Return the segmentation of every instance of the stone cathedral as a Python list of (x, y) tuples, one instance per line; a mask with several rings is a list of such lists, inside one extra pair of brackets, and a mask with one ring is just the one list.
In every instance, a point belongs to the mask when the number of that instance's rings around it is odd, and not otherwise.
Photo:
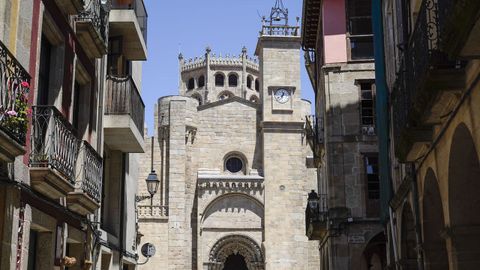
[(150, 171), (151, 161), (160, 181), (158, 190), (151, 200), (138, 201), (137, 210), (140, 243), (154, 243), (157, 254), (139, 269), (255, 270), (259, 269), (292, 270), (316, 269), (318, 265), (318, 242), (308, 241), (305, 235), (305, 209), (307, 194), (311, 189), (316, 189), (316, 169), (312, 167), (312, 155), (307, 144), (304, 129), (306, 117), (311, 111), (311, 103), (301, 99), (300, 64), (300, 33), (298, 27), (288, 25), (288, 12), (278, 0), (268, 21), (264, 19), (254, 57), (249, 56), (245, 47), (239, 55), (217, 55), (207, 48), (203, 56), (188, 60), (179, 55), (179, 95), (159, 97), (155, 110), (155, 134), (152, 141), (146, 139), (145, 154), (140, 157), (143, 164), (140, 173), (138, 195), (146, 195), (145, 178)]

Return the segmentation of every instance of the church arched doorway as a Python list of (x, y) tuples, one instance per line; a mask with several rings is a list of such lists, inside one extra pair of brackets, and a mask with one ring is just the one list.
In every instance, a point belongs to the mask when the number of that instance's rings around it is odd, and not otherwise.
[(248, 270), (245, 260), (245, 259), (242, 255), (238, 254), (231, 254), (231, 255), (227, 257), (223, 270)]
[(251, 238), (243, 235), (229, 235), (218, 240), (211, 250), (209, 255), (208, 270), (264, 270), (264, 258), (263, 253), (259, 245)]

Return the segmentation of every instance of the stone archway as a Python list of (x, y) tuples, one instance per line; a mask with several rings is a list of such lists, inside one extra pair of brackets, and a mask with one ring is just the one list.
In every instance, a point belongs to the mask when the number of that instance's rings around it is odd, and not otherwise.
[(480, 188), (480, 164), (477, 150), (474, 143), (471, 133), (465, 124), (460, 124), (456, 129), (452, 138), (452, 143), (450, 148), (448, 182), (450, 227), (446, 234), (451, 238), (452, 248), (452, 257), (455, 268), (460, 270), (467, 269), (479, 269), (480, 265), (480, 248), (479, 244), (480, 240), (480, 198), (479, 194)]
[(211, 250), (209, 255), (208, 270), (223, 270), (227, 259), (232, 255), (239, 255), (243, 258), (248, 270), (264, 270), (264, 257), (260, 246), (253, 240), (247, 236), (239, 235), (229, 235), (218, 240)]
[(366, 263), (366, 269), (373, 270), (381, 270), (385, 269), (386, 263), (387, 262), (386, 255), (386, 238), (384, 232), (380, 232), (371, 238), (366, 246), (364, 250), (364, 255)]
[(428, 169), (425, 179), (423, 198), (423, 218), (422, 223), (423, 227), (424, 245), (426, 268), (428, 270), (448, 270), (449, 267), (448, 262), (448, 255), (445, 241), (441, 234), (445, 227), (442, 201), (439, 190), (437, 179), (432, 169)]

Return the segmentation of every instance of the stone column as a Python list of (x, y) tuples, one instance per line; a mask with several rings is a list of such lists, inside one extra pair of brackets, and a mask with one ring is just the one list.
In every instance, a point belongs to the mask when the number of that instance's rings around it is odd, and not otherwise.
[(190, 245), (187, 246), (186, 223), (185, 209), (186, 205), (185, 188), (185, 171), (186, 161), (185, 156), (186, 152), (185, 139), (185, 130), (186, 100), (171, 100), (169, 104), (169, 130), (170, 134), (167, 147), (168, 159), (167, 174), (169, 186), (169, 269), (188, 269), (192, 259), (187, 256)]

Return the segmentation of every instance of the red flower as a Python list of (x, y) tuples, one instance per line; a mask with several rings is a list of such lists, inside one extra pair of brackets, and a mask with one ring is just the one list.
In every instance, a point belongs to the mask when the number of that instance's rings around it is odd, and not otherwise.
[(26, 111), (27, 115), (31, 115), (32, 113), (32, 109), (31, 108), (27, 108)]
[(22, 81), (21, 84), (22, 87), (29, 88), (30, 86), (28, 82), (26, 81)]

